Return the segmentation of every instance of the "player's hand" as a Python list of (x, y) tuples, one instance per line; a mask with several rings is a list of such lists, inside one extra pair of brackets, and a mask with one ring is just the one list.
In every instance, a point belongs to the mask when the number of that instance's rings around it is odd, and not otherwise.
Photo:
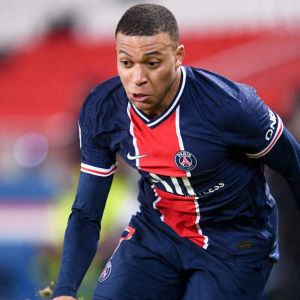
[(77, 299), (71, 296), (61, 296), (53, 298), (53, 300), (75, 300)]

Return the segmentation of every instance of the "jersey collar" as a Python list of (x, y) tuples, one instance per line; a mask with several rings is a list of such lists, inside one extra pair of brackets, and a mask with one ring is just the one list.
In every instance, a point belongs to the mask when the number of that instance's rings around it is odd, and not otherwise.
[(146, 123), (148, 127), (156, 127), (172, 114), (172, 113), (176, 108), (181, 96), (185, 86), (186, 78), (186, 72), (185, 68), (182, 66), (180, 67), (182, 75), (179, 88), (174, 98), (165, 112), (155, 118), (151, 119), (145, 114), (140, 110), (137, 108), (130, 101), (130, 104), (134, 110), (137, 115)]

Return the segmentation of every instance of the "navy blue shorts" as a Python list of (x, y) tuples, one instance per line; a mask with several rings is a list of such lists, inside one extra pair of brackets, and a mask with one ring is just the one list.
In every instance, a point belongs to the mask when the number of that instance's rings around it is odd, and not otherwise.
[(155, 225), (144, 222), (138, 217), (133, 217), (131, 223), (125, 230), (120, 239), (120, 243), (107, 263), (99, 278), (93, 297), (94, 300), (193, 300), (254, 300), (260, 298), (274, 263), (268, 258), (252, 262), (242, 262), (232, 259), (225, 259), (216, 256), (185, 239), (181, 238), (169, 229), (164, 232)]

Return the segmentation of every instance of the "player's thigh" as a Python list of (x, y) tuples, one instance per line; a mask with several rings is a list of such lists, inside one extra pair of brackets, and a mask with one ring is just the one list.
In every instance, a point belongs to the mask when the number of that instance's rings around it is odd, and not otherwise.
[(210, 267), (205, 270), (196, 270), (192, 272), (188, 278), (183, 299), (184, 300), (242, 300), (253, 300), (260, 299), (272, 268), (273, 263), (268, 258), (259, 262), (253, 263), (225, 263), (214, 269)]
[(94, 293), (94, 300), (106, 299), (113, 300), (158, 300), (178, 300), (182, 298), (182, 290), (180, 277), (177, 271), (171, 266), (160, 256), (132, 240), (123, 240), (112, 257), (108, 262), (101, 275)]
[[(262, 295), (268, 279), (272, 270), (274, 263), (268, 258), (266, 258), (256, 262), (242, 263), (232, 263), (233, 269), (237, 279), (237, 285), (238, 289), (237, 294), (237, 299), (242, 299), (248, 300), (252, 300), (261, 299)], [(240, 298), (238, 298), (239, 295), (241, 295)]]

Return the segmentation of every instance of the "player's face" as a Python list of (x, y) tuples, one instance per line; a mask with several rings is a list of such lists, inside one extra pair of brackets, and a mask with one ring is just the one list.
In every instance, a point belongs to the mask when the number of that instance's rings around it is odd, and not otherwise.
[(118, 33), (116, 39), (117, 61), (118, 72), (127, 95), (130, 101), (139, 109), (151, 117), (157, 116), (166, 110), (168, 106), (173, 99), (179, 87), (181, 74), (179, 66), (181, 65), (184, 54), (184, 49), (183, 45), (177, 46), (167, 33), (161, 33), (151, 36), (129, 36)]

